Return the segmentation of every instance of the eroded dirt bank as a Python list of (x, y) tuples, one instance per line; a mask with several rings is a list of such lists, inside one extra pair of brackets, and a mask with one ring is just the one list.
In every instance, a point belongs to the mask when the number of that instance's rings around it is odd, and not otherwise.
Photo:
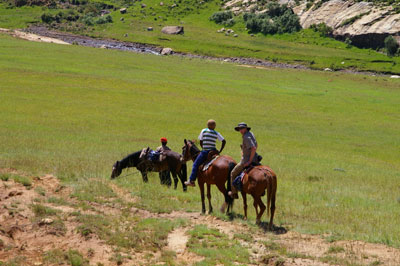
[[(357, 263), (357, 265), (400, 265), (400, 250), (379, 244), (374, 244), (357, 241), (342, 241), (330, 242), (318, 235), (307, 235), (289, 231), (281, 231), (272, 233), (239, 221), (224, 221), (214, 216), (180, 211), (160, 214), (134, 207), (134, 203), (141, 200), (111, 181), (101, 180), (103, 188), (113, 195), (111, 201), (86, 198), (75, 194), (74, 188), (61, 184), (57, 178), (51, 175), (35, 176), (13, 169), (0, 169), (1, 180), (0, 187), (0, 261), (7, 262), (17, 261), (22, 265), (54, 265), (55, 261), (59, 264), (67, 264), (74, 254), (71, 250), (77, 250), (87, 264), (94, 265), (143, 265), (163, 262), (166, 252), (173, 252), (172, 259), (176, 265), (190, 265), (206, 259), (190, 248), (190, 230), (199, 225), (203, 225), (218, 231), (227, 239), (239, 241), (242, 248), (248, 249), (250, 265), (346, 265)], [(140, 249), (130, 248), (122, 249), (101, 233), (85, 229), (82, 217), (112, 217), (111, 221), (121, 220), (122, 224), (110, 230), (114, 233), (122, 233), (116, 231), (121, 225), (130, 226), (130, 218), (135, 216), (135, 222), (145, 219), (168, 221), (184, 220), (188, 222), (169, 230), (156, 249), (147, 249), (142, 245)], [(64, 256), (59, 262), (56, 254)], [(132, 237), (128, 234), (121, 239)]]

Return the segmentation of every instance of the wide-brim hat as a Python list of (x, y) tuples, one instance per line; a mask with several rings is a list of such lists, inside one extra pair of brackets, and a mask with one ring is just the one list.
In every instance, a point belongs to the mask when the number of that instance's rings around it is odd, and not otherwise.
[(243, 128), (247, 128), (249, 131), (251, 128), (252, 127), (248, 127), (246, 123), (242, 122), (241, 123), (240, 122), (236, 128), (235, 126), (235, 130), (238, 131)]

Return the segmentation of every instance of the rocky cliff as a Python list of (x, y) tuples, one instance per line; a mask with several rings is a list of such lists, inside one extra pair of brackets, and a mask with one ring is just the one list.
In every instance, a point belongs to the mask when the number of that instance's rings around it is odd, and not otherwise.
[[(383, 40), (389, 35), (400, 36), (400, 6), (380, 4), (376, 4), (369, 2), (361, 2), (337, 0), (332, 0), (328, 1), (322, 0), (313, 3), (309, 2), (295, 2), (291, 0), (280, 0), (280, 4), (288, 4), (299, 17), (302, 28), (307, 28), (314, 24), (324, 23), (332, 28), (334, 36), (339, 39), (344, 39), (349, 38), (354, 45), (361, 47), (369, 47), (374, 48), (383, 46)], [(265, 9), (265, 4), (260, 4), (261, 1), (253, 0), (233, 0), (225, 3), (224, 7), (231, 10), (237, 14), (243, 12), (254, 10), (262, 13)]]

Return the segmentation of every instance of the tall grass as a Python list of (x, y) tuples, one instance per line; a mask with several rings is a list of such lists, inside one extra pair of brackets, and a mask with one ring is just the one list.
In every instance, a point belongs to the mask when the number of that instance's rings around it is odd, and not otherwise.
[[(167, 137), (171, 148), (180, 152), (184, 138), (195, 139), (209, 117), (217, 120), (217, 128), (227, 140), (226, 153), (240, 160), (240, 135), (232, 129), (238, 122), (245, 121), (252, 127), (259, 143), (259, 153), (264, 156), (264, 162), (278, 173), (278, 186), (276, 223), (301, 232), (326, 234), (332, 239), (358, 239), (400, 246), (398, 187), (400, 164), (399, 81), (381, 77), (293, 70), (244, 68), (237, 65), (171, 57), (162, 57), (96, 49), (25, 42), (0, 35), (0, 167), (12, 167), (28, 171), (33, 174), (52, 173), (78, 188), (87, 185), (89, 178), (109, 178), (113, 162), (131, 152), (149, 146), (155, 148), (161, 135)], [(200, 211), (198, 188), (192, 189), (187, 193), (161, 187), (157, 175), (151, 175), (149, 184), (143, 184), (139, 174), (119, 178), (115, 182), (125, 187), (141, 200), (134, 204), (160, 212), (176, 210)], [(222, 198), (214, 186), (213, 191), (214, 207), (222, 203)], [(112, 191), (104, 190), (100, 179), (94, 190), (112, 195)], [(235, 212), (242, 212), (240, 200), (235, 204)], [(254, 221), (254, 212), (250, 205), (250, 221)]]

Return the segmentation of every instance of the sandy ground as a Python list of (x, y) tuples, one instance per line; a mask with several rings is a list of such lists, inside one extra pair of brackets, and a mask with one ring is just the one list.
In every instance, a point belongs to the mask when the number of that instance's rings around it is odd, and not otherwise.
[(47, 37), (31, 33), (29, 33), (17, 30), (10, 30), (2, 28), (0, 28), (0, 32), (8, 34), (17, 38), (23, 39), (31, 41), (40, 42), (52, 43), (59, 44), (70, 45), (70, 44), (61, 40), (54, 38)]

